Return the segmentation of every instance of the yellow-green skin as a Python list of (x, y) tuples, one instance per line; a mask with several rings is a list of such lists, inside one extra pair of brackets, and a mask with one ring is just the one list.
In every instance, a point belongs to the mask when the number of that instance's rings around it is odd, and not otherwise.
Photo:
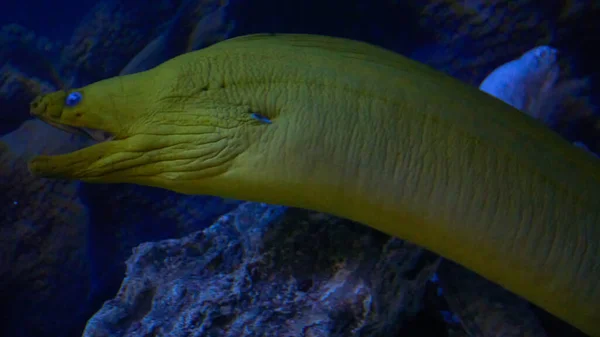
[[(295, 35), (255, 35), (232, 39), (196, 52), (181, 55), (149, 71), (100, 81), (80, 89), (84, 99), (74, 107), (63, 106), (67, 92), (53, 93), (32, 102), (32, 113), (48, 122), (111, 131), (117, 138), (66, 155), (37, 157), (29, 164), (32, 172), (41, 176), (77, 179), (89, 182), (108, 183), (124, 182), (155, 186), (187, 194), (204, 194), (287, 205), (322, 211), (355, 220), (392, 235), (417, 243), (461, 264), (533, 302), (590, 335), (600, 337), (600, 160), (567, 142), (535, 120), (499, 100), (405, 57), (364, 43), (321, 36)], [(253, 112), (268, 117), (273, 123), (265, 123), (252, 117)]]

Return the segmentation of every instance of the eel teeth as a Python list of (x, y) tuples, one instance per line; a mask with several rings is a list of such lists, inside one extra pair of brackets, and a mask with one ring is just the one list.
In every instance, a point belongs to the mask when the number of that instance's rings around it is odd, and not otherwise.
[(109, 141), (114, 139), (114, 135), (108, 132), (101, 130), (91, 129), (83, 127), (82, 128), (78, 128), (82, 131), (88, 136), (93, 139), (100, 142)]
[(45, 122), (52, 126), (62, 130), (66, 132), (83, 135), (88, 137), (96, 141), (100, 142), (109, 141), (114, 139), (114, 135), (106, 131), (81, 127), (80, 128), (66, 125), (47, 120), (48, 119), (41, 119)]

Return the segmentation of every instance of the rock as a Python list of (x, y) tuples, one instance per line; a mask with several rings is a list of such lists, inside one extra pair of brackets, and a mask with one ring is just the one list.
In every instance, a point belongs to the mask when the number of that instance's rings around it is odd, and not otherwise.
[(540, 113), (537, 108), (541, 104), (540, 99), (546, 98), (546, 94), (550, 89), (556, 85), (560, 71), (558, 63), (558, 51), (554, 48), (547, 46), (538, 46), (526, 52), (520, 57), (497, 68), (486, 77), (479, 86), (480, 90), (498, 98), (524, 112), (529, 112), (534, 116)]
[(81, 23), (76, 29), (72, 37), (63, 52), (59, 68), (68, 80), (68, 87), (79, 87), (103, 79), (117, 75), (120, 71), (164, 26), (175, 12), (182, 0), (172, 1), (164, 0), (154, 1), (152, 6), (148, 6), (147, 2), (138, 0), (109, 0), (100, 2), (81, 19)]
[(84, 333), (84, 337), (119, 336), (213, 336), (392, 336), (397, 333), (405, 320), (419, 311), (425, 286), (438, 264), (437, 256), (418, 247), (375, 231), (363, 225), (318, 213), (256, 203), (244, 203), (235, 211), (222, 217), (211, 227), (182, 238), (141, 244), (127, 261), (127, 274), (116, 297), (106, 302), (100, 311), (89, 320)]
[[(423, 2), (413, 2), (419, 14), (419, 25), (433, 36), (428, 43), (422, 41), (423, 45), (412, 52), (410, 56), (475, 86), (479, 84), (492, 69), (521, 55), (533, 46), (552, 43), (553, 34), (557, 29), (558, 23), (545, 12), (535, 0), (518, 0), (509, 2), (502, 0), (489, 1), (477, 0), (457, 2), (450, 0), (433, 0)], [(569, 34), (563, 30), (562, 34)]]
[(54, 91), (55, 87), (50, 83), (43, 81), (38, 78), (28, 75), (6, 62), (4, 66), (0, 66), (0, 135), (6, 134), (17, 129), (24, 121), (30, 118), (29, 109), (29, 102), (40, 93)]
[[(518, 58), (502, 65), (493, 70), (482, 82), (478, 88), (483, 91), (498, 98), (538, 120), (557, 132), (570, 141), (585, 145), (586, 149), (598, 150), (596, 143), (592, 141), (587, 144), (581, 141), (581, 122), (598, 118), (589, 99), (589, 82), (586, 78), (576, 79), (570, 78), (559, 65), (558, 51), (554, 48), (547, 46), (538, 46), (528, 51)], [(596, 139), (600, 139), (600, 132), (596, 131)], [(592, 125), (597, 124), (588, 122), (584, 124)]]
[(443, 292), (443, 296), (447, 299), (450, 309), (457, 317), (468, 336), (493, 337), (543, 337), (547, 336), (539, 320), (527, 301), (496, 284), (489, 281), (469, 270), (448, 260), (443, 260), (437, 272)]
[(8, 133), (17, 129), (21, 123), (30, 118), (28, 106), (31, 99), (40, 94), (54, 91), (63, 84), (53, 65), (51, 58), (57, 55), (57, 47), (44, 38), (36, 37), (34, 33), (18, 25), (7, 25), (0, 27), (0, 135)]
[(32, 155), (40, 153), (53, 153), (72, 150), (86, 141), (51, 127), (39, 121), (27, 121), (17, 130), (2, 137), (0, 156), (0, 310), (3, 314), (3, 323), (0, 327), (0, 336), (67, 336), (74, 331), (81, 331), (86, 320), (93, 311), (90, 307), (91, 267), (87, 261), (87, 228), (89, 213), (77, 195), (78, 182), (72, 181), (39, 179), (31, 176), (25, 164)]
[(234, 25), (227, 17), (226, 12), (229, 1), (203, 1), (199, 4), (197, 0), (184, 0), (174, 16), (163, 31), (149, 43), (120, 71), (120, 75), (130, 74), (150, 69), (178, 55), (207, 46), (213, 43), (226, 39)]
[(102, 302), (114, 296), (125, 274), (124, 262), (130, 255), (133, 248), (145, 241), (154, 241), (181, 237), (210, 226), (220, 216), (235, 208), (240, 202), (235, 200), (199, 195), (185, 195), (161, 189), (130, 184), (107, 185), (82, 183), (78, 193), (90, 212), (89, 235), (88, 243), (89, 247), (88, 259), (93, 267), (92, 272), (94, 283), (93, 293), (99, 300), (96, 304), (98, 309)]

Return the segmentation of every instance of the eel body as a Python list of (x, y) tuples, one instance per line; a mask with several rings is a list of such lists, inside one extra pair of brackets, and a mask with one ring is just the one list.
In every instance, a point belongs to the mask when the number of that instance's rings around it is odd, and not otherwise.
[(358, 221), (386, 233), (417, 243), (474, 271), (534, 303), (590, 335), (600, 337), (600, 160), (577, 148), (520, 111), (491, 96), (421, 64), (384, 49), (355, 41), (322, 36), (300, 35), (253, 35), (227, 40), (204, 49), (181, 55), (145, 72), (107, 79), (76, 90), (54, 92), (31, 102), (31, 113), (54, 125), (105, 139), (103, 132), (112, 135), (108, 140), (68, 154), (37, 157), (30, 162), (30, 170), (36, 175), (104, 183), (123, 182), (154, 186), (189, 194), (204, 194), (293, 206), (321, 211)]

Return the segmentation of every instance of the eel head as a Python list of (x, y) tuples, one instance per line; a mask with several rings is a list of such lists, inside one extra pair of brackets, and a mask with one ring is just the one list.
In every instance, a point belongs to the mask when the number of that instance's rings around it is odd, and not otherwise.
[(60, 91), (38, 97), (30, 103), (30, 113), (51, 125), (67, 131), (86, 135), (99, 142), (88, 147), (69, 153), (49, 156), (45, 155), (33, 158), (29, 163), (29, 171), (36, 176), (52, 178), (75, 179), (88, 182), (109, 183), (134, 183), (176, 190), (185, 190), (184, 186), (191, 181), (197, 182), (222, 174), (235, 157), (243, 151), (248, 135), (241, 136), (240, 128), (249, 128), (261, 124), (249, 114), (240, 112), (241, 106), (231, 107), (216, 102), (209, 97), (194, 97), (190, 94), (167, 90), (163, 87), (158, 90), (152, 87), (153, 80), (134, 81), (128, 84), (129, 78), (118, 77), (91, 84), (78, 90)]

